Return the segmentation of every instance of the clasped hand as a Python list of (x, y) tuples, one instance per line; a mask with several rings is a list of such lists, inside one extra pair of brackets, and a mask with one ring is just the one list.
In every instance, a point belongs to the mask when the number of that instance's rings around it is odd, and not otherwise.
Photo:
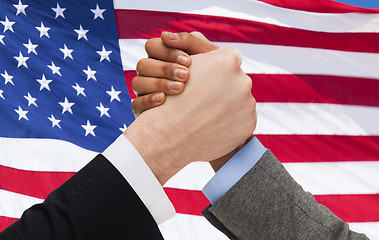
[(255, 130), (257, 117), (255, 100), (251, 94), (251, 79), (241, 70), (241, 56), (237, 49), (229, 47), (218, 48), (199, 33), (192, 34), (188, 33), (177, 34), (163, 33), (161, 38), (151, 39), (146, 44), (146, 48), (149, 58), (141, 60), (137, 66), (138, 75), (133, 81), (133, 87), (139, 96), (132, 104), (137, 118), (124, 134), (142, 156), (158, 179), (163, 184), (186, 165), (194, 161), (211, 161), (217, 159), (221, 165), (242, 146)]

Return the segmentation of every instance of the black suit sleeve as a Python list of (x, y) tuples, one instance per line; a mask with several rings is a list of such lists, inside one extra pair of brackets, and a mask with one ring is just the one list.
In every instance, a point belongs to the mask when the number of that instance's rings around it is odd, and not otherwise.
[(88, 239), (95, 240), (113, 239), (111, 240), (124, 239), (163, 239), (163, 238), (153, 218), (148, 210), (138, 196), (116, 168), (102, 155), (98, 155), (96, 158), (61, 186), (50, 194), (42, 204), (36, 205), (25, 211), (22, 217), (12, 225), (0, 233), (0, 240), (10, 239), (47, 240), (69, 240), (73, 239), (82, 240)]

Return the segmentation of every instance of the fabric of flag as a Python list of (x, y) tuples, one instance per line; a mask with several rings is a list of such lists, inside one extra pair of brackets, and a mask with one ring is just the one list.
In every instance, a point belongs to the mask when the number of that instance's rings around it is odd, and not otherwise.
[[(83, 1), (18, 1), (2, 0), (0, 4), (0, 166), (0, 229), (4, 228), (20, 217), (23, 211), (33, 204), (41, 202), (44, 197), (82, 167), (116, 138), (133, 120), (125, 78), (131, 98), (136, 97), (130, 87), (138, 60), (146, 56), (144, 45), (147, 39), (160, 36), (161, 31), (184, 32), (199, 31), (218, 45), (230, 45), (239, 49), (243, 56), (242, 68), (252, 78), (253, 86), (252, 92), (256, 99), (259, 119), (256, 134), (260, 141), (275, 154), (297, 181), (340, 218), (350, 223), (351, 229), (367, 234), (372, 239), (379, 239), (379, 67), (379, 10), (354, 7), (327, 0), (300, 1), (290, 0), (252, 0), (134, 1), (115, 0)], [(166, 239), (228, 239), (201, 217), (200, 211), (209, 203), (200, 191), (214, 173), (207, 163), (194, 163), (184, 169), (166, 184), (165, 190), (179, 214), (159, 227)]]
[(114, 15), (113, 2), (105, 0), (99, 1), (34, 1), (0, 1), (0, 160), (0, 226), (1, 230), (20, 216), (25, 209), (45, 198), (49, 192), (56, 188), (92, 159), (97, 152), (101, 152), (121, 134), (134, 119), (131, 109), (131, 103), (125, 82), (118, 43), (117, 27)]

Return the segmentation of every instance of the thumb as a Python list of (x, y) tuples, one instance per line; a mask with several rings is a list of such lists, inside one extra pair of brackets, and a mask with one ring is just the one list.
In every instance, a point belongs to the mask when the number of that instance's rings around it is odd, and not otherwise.
[(193, 31), (195, 32), (191, 32), (191, 34), (204, 40), (205, 41), (209, 41), (201, 32)]
[(173, 33), (164, 31), (161, 35), (162, 40), (168, 47), (179, 49), (184, 51), (189, 54), (196, 54), (208, 52), (214, 50), (218, 48), (218, 46), (209, 41), (204, 35), (199, 32), (185, 33), (187, 32), (181, 33)]

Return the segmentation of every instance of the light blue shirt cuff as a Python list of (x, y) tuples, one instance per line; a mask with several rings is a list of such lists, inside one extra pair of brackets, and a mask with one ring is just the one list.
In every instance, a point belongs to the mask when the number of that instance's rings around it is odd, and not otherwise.
[(255, 137), (232, 157), (223, 167), (219, 169), (215, 175), (205, 186), (202, 191), (211, 203), (213, 205), (233, 186), (256, 164), (263, 155), (267, 149), (260, 143), (260, 141)]

